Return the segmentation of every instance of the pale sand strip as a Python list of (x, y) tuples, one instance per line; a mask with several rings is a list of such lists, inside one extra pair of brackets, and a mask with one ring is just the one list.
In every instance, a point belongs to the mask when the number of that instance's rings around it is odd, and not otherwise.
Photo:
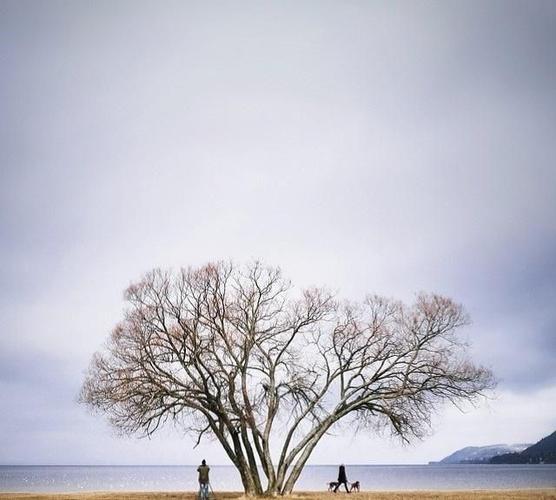
[[(297, 492), (288, 497), (293, 500), (331, 500), (335, 499), (350, 500), (465, 500), (525, 500), (556, 499), (556, 488), (548, 489), (498, 490), (435, 491), (393, 492), (366, 492), (351, 494), (335, 494), (323, 492)], [(191, 492), (91, 492), (83, 493), (0, 493), (0, 499), (21, 500), (172, 500), (196, 500), (196, 494)], [(233, 492), (215, 492), (214, 500), (237, 500), (246, 498), (241, 493)]]

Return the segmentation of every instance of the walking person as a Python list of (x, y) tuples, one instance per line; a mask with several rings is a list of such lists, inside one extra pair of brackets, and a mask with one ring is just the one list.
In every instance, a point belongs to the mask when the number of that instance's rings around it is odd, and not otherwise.
[(345, 465), (343, 464), (342, 463), (339, 467), (338, 479), (337, 484), (334, 490), (335, 494), (338, 490), (341, 484), (343, 484), (345, 488), (347, 493), (351, 493), (348, 487), (347, 474), (346, 476)]
[(200, 500), (207, 500), (209, 497), (209, 475), (210, 467), (206, 465), (206, 460), (203, 459), (201, 464), (197, 470), (199, 474), (198, 476), (199, 486), (199, 496)]

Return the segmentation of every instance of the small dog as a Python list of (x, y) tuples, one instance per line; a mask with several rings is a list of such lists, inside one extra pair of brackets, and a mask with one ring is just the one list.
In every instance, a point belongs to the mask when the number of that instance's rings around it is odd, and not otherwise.
[(356, 481), (352, 483), (351, 484), (350, 492), (360, 492), (360, 482), (358, 481)]
[(339, 483), (337, 482), (329, 482), (328, 485), (328, 491), (333, 491)]

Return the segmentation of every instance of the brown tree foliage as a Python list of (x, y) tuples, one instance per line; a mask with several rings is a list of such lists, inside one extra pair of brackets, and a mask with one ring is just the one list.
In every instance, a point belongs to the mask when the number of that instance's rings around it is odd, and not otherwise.
[(385, 427), (404, 440), (421, 435), (430, 423), (431, 412), (443, 401), (455, 403), (473, 400), (495, 385), (491, 372), (473, 364), (466, 358), (466, 346), (455, 333), (469, 321), (461, 306), (439, 295), (419, 295), (412, 306), (374, 295), (359, 303), (342, 302), (324, 289), (311, 288), (297, 293), (279, 270), (256, 262), (243, 267), (221, 262), (175, 272), (154, 270), (125, 292), (129, 306), (122, 322), (113, 331), (105, 350), (94, 355), (79, 398), (92, 408), (107, 414), (112, 424), (123, 432), (150, 435), (169, 420), (197, 437), (198, 443), (206, 433), (219, 441), (240, 474), (246, 494), (289, 494), (318, 441), (336, 424), (346, 420), (363, 430)]

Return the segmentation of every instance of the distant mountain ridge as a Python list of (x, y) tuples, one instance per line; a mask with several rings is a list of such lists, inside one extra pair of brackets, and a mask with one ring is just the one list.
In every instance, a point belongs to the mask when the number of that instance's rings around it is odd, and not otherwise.
[(490, 459), (490, 463), (497, 464), (511, 464), (536, 463), (556, 464), (556, 431), (545, 437), (533, 445), (520, 452), (507, 453), (495, 456)]
[(534, 444), (499, 444), (484, 446), (471, 446), (460, 449), (438, 462), (428, 462), (431, 464), (525, 464), (529, 463), (536, 464), (556, 464), (556, 431)]
[(433, 463), (448, 464), (481, 463), (488, 463), (492, 457), (505, 454), (519, 453), (531, 446), (531, 444), (521, 444), (498, 444), (483, 446), (471, 446), (460, 449), (448, 456), (444, 458), (439, 462), (435, 462)]

